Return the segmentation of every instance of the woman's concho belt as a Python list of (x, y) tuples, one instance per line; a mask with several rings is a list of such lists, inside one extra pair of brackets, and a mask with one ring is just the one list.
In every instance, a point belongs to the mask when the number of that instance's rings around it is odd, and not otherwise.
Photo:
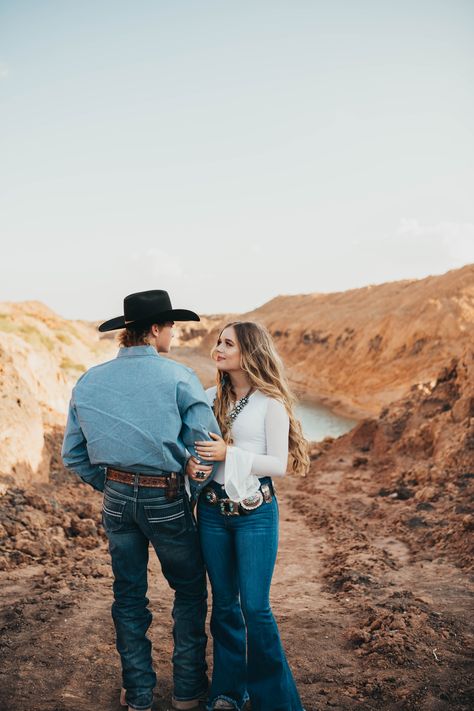
[(252, 496), (246, 498), (239, 502), (234, 501), (228, 498), (220, 498), (215, 490), (210, 486), (204, 487), (203, 492), (204, 500), (209, 504), (213, 506), (219, 506), (220, 513), (225, 516), (231, 516), (246, 515), (258, 508), (264, 503), (269, 503), (273, 499), (272, 490), (269, 484), (262, 484), (259, 490)]

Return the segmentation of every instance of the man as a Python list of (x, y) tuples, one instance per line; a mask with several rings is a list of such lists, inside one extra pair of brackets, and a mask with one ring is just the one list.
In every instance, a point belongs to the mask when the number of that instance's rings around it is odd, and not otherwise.
[[(174, 592), (173, 708), (183, 710), (197, 708), (201, 699), (205, 698), (208, 684), (205, 656), (206, 636), (204, 626), (207, 607), (206, 579), (195, 522), (184, 486), (184, 470), (188, 451), (195, 456), (194, 441), (209, 439), (208, 431), (219, 433), (219, 429), (200, 382), (191, 369), (158, 355), (170, 351), (173, 321), (200, 321), (193, 311), (173, 309), (167, 291), (154, 290), (132, 294), (124, 298), (124, 315), (105, 322), (99, 328), (101, 332), (124, 329), (120, 338), (121, 347), (115, 359), (92, 368), (79, 379), (72, 393), (62, 453), (65, 466), (76, 471), (85, 482), (104, 492), (103, 523), (108, 538), (114, 576), (112, 615), (115, 624), (117, 649), (121, 657), (123, 682), (121, 702), (131, 710), (151, 710), (156, 676), (152, 668), (151, 644), (146, 634), (152, 619), (147, 597), (147, 569), (149, 541), (154, 546), (164, 575)], [(196, 495), (212, 473), (212, 466), (202, 466), (192, 486)]]

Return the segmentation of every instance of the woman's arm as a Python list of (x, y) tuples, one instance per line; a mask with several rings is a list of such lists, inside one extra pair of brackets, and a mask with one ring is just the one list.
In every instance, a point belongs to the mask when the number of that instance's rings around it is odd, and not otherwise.
[(259, 477), (266, 476), (282, 476), (287, 472), (288, 456), (289, 418), (283, 403), (277, 400), (270, 399), (268, 403), (267, 411), (265, 419), (265, 426), (267, 450), (267, 455), (254, 454), (251, 473)]

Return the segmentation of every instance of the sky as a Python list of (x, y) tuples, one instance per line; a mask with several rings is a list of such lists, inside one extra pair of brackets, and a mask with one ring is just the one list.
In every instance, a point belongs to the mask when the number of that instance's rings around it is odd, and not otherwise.
[(474, 261), (474, 3), (470, 0), (232, 0), (113, 0), (0, 0), (0, 301), (40, 300), (66, 318), (103, 319), (120, 315), (125, 294), (154, 288), (169, 290), (174, 308), (190, 308), (201, 313), (246, 312), (281, 294), (338, 291), (388, 281), (440, 274)]

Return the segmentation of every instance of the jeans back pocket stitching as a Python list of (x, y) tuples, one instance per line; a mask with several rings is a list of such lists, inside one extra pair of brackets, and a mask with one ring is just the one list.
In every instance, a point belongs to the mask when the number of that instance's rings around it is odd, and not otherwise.
[(103, 506), (103, 510), (106, 514), (118, 517), (121, 517), (123, 513), (123, 509), (122, 507), (121, 511), (112, 511), (105, 506)]
[(126, 502), (125, 501), (121, 499), (118, 499), (111, 497), (108, 493), (104, 494), (104, 500), (108, 500), (113, 503), (116, 504), (125, 505)]
[(168, 508), (174, 506), (178, 505), (182, 502), (178, 500), (179, 501), (175, 501), (163, 504), (145, 505), (144, 506), (145, 510), (147, 511), (151, 509), (159, 509), (159, 510)]
[(171, 516), (158, 518), (148, 518), (149, 523), (158, 523), (172, 521), (184, 516), (184, 511), (172, 515)]

